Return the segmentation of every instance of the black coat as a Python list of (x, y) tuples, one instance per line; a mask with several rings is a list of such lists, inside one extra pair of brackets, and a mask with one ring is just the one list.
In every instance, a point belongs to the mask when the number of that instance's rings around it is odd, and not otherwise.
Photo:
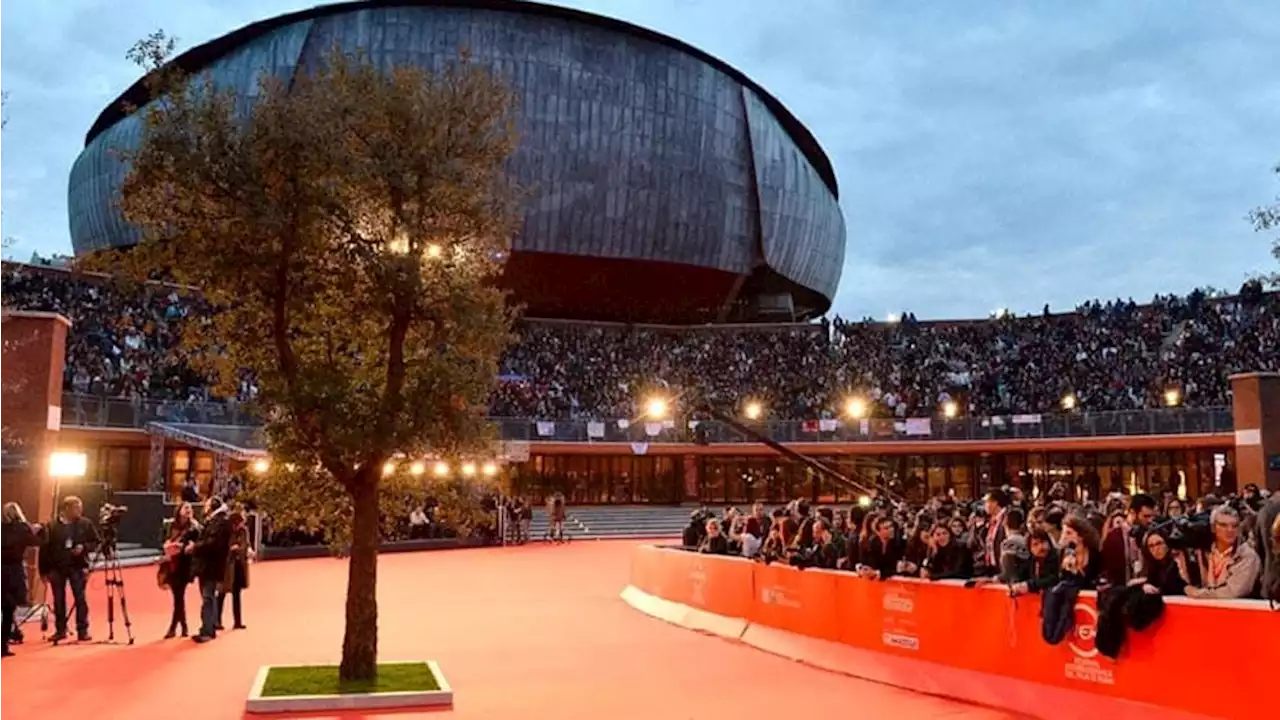
[[(30, 525), (23, 523), (0, 523), (0, 606), (16, 607), (20, 605), (27, 605), (27, 569), (23, 566), (23, 561), (27, 554), (27, 548), (40, 545), (40, 539)], [(6, 627), (3, 632), (9, 632)]]
[[(87, 518), (83, 516), (72, 522), (65, 522), (60, 519), (53, 522), (46, 530), (45, 539), (39, 558), (39, 569), (42, 576), (46, 576), (53, 572), (64, 572), (70, 570), (83, 570), (88, 568), (91, 555), (99, 547), (100, 539), (96, 526)], [(75, 545), (82, 546), (82, 552), (77, 555), (72, 552)]]
[(199, 581), (222, 583), (230, 555), (231, 535), (231, 528), (225, 513), (218, 513), (207, 519), (201, 531), (193, 553), (193, 575)]

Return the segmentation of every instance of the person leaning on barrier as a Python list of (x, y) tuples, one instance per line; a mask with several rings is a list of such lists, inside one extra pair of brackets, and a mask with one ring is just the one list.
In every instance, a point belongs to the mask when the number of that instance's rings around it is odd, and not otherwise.
[(721, 531), (720, 521), (714, 518), (706, 520), (705, 524), (706, 534), (702, 541), (698, 547), (698, 552), (706, 554), (726, 555), (729, 554), (729, 547), (727, 538)]
[(1148, 530), (1141, 540), (1142, 565), (1140, 574), (1129, 581), (1129, 585), (1141, 585), (1145, 593), (1154, 595), (1171, 596), (1184, 595), (1187, 584), (1179, 572), (1177, 558), (1182, 556), (1181, 551), (1171, 551), (1166, 536), (1157, 530)]
[(1031, 557), (1030, 574), (1027, 580), (1013, 584), (1011, 590), (1014, 595), (1041, 592), (1056, 585), (1060, 578), (1060, 561), (1058, 549), (1051, 535), (1043, 528), (1031, 530), (1027, 539), (1027, 545)]
[(1064, 520), (1063, 531), (1060, 537), (1061, 548), (1060, 557), (1060, 583), (1068, 583), (1079, 589), (1094, 589), (1101, 575), (1100, 539), (1096, 525), (1085, 517), (1078, 514), (1071, 514)]
[(813, 549), (814, 567), (829, 569), (836, 569), (841, 556), (827, 520), (819, 519), (813, 522), (813, 532), (814, 542)]
[(0, 527), (0, 567), (3, 595), (3, 626), (3, 657), (11, 656), (10, 641), (21, 642), (22, 636), (15, 622), (15, 614), (18, 607), (27, 604), (28, 588), (26, 576), (25, 557), (27, 549), (40, 543), (41, 526), (28, 522), (20, 506), (15, 502), (7, 502), (3, 508), (3, 523)]
[(1186, 589), (1186, 596), (1196, 598), (1233, 599), (1251, 597), (1259, 578), (1261, 564), (1258, 555), (1251, 546), (1240, 538), (1240, 516), (1230, 505), (1218, 505), (1212, 511), (1210, 520), (1214, 541), (1210, 549), (1202, 554), (1199, 560), (1201, 581), (1198, 585), (1192, 585), (1185, 558), (1178, 560), (1180, 576), (1190, 584)]
[[(902, 548), (897, 537), (895, 521), (891, 517), (879, 516), (874, 518), (874, 533), (870, 536), (860, 552), (861, 561), (854, 570), (862, 577), (883, 580), (895, 575), (898, 563), (902, 555)], [(868, 516), (870, 520), (874, 516)]]
[(929, 551), (920, 568), (920, 577), (931, 580), (956, 579), (967, 579), (970, 575), (972, 559), (968, 552), (956, 542), (951, 529), (947, 523), (939, 523), (932, 528)]

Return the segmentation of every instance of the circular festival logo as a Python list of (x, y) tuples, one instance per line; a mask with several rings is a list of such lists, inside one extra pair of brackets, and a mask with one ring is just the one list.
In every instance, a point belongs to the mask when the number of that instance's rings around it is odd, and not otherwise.
[(1074, 626), (1068, 644), (1071, 650), (1079, 657), (1088, 659), (1097, 656), (1096, 637), (1098, 616), (1095, 608), (1083, 603), (1079, 603), (1074, 606)]

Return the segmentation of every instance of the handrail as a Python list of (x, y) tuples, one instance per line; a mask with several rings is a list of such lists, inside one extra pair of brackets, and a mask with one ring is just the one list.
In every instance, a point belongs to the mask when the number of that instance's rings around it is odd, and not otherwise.
[[(1187, 408), (1180, 407), (1137, 411), (1087, 412), (985, 417), (838, 420), (768, 421), (752, 424), (773, 441), (783, 443), (830, 442), (852, 443), (863, 442), (983, 441), (1023, 439), (1105, 437), (1230, 433), (1233, 429), (1230, 407)], [(542, 420), (527, 418), (491, 418), (505, 441), (580, 443), (688, 443), (694, 440), (694, 424), (705, 442), (714, 444), (751, 442), (724, 422), (660, 423), (605, 419)], [(142, 429), (151, 422), (252, 427), (261, 424), (248, 406), (231, 403), (189, 403), (154, 399), (130, 400), (71, 394), (63, 395), (62, 424), (69, 427)]]

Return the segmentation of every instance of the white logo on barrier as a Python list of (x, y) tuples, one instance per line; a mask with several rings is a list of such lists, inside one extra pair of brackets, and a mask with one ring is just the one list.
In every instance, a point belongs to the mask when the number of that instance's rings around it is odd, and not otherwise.
[(691, 603), (698, 606), (706, 606), (706, 588), (707, 576), (703, 563), (698, 560), (690, 571)]
[(783, 589), (775, 587), (765, 587), (761, 589), (761, 600), (764, 604), (797, 609), (803, 607), (798, 600), (788, 597)]
[(918, 651), (920, 643), (918, 638), (913, 636), (886, 632), (882, 634), (882, 642), (887, 647), (892, 647), (912, 651)]
[(1096, 643), (1098, 614), (1094, 608), (1084, 603), (1077, 603), (1073, 609), (1074, 615), (1074, 626), (1067, 644), (1074, 656), (1064, 667), (1065, 676), (1069, 679), (1105, 685), (1115, 685), (1113, 670), (1105, 666), (1099, 661)]
[(1085, 603), (1077, 603), (1073, 609), (1075, 617), (1074, 625), (1068, 645), (1073, 652), (1080, 658), (1090, 659), (1097, 656), (1096, 639), (1098, 614), (1095, 609)]
[(885, 611), (894, 612), (905, 614), (912, 614), (914, 611), (914, 598), (908, 594), (896, 592), (886, 592), (883, 597), (883, 608)]

